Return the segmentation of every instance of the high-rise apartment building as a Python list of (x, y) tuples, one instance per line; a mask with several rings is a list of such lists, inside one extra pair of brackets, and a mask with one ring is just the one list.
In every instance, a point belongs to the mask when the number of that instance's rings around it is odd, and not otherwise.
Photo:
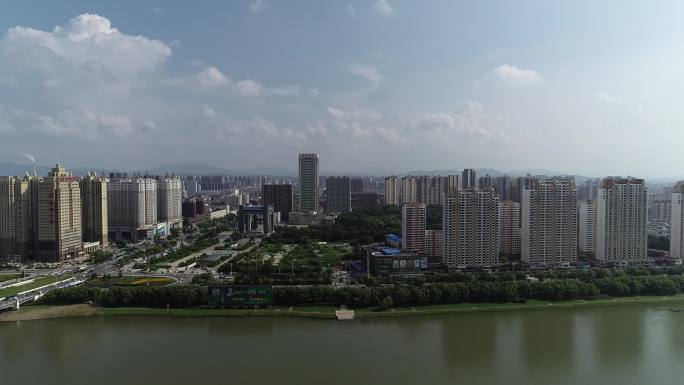
[(406, 204), (415, 202), (419, 201), (418, 196), (418, 189), (419, 187), (417, 178), (412, 176), (406, 176), (401, 178), (399, 190), (399, 194), (401, 203)]
[(167, 224), (167, 229), (178, 228), (182, 226), (182, 196), (183, 186), (179, 177), (162, 177), (157, 182), (157, 222)]
[(157, 181), (151, 178), (135, 178), (131, 179), (114, 179), (110, 181), (108, 190), (109, 206), (109, 225), (110, 237), (119, 240), (130, 240), (136, 242), (142, 239), (152, 238), (155, 234), (157, 222)]
[(385, 178), (384, 182), (385, 200), (385, 204), (390, 205), (399, 205), (401, 201), (400, 190), (400, 179), (395, 176), (390, 176)]
[(24, 258), (30, 255), (32, 250), (32, 237), (31, 204), (30, 186), (32, 177), (27, 176), (22, 178), (10, 176), (4, 176), (0, 178), (0, 259), (19, 260)]
[(643, 179), (614, 177), (604, 178), (598, 193), (597, 220), (597, 238), (596, 255), (598, 259), (608, 262), (627, 262), (644, 261), (647, 257), (647, 190)]
[(582, 253), (594, 257), (596, 256), (597, 219), (597, 199), (591, 200), (581, 200), (578, 204), (578, 250)]
[(425, 204), (414, 202), (412, 203), (402, 205), (402, 249), (408, 251), (419, 253), (423, 253), (425, 249), (426, 212), (426, 208)]
[(82, 227), (82, 240), (85, 242), (98, 242), (105, 248), (108, 244), (108, 179), (98, 176), (94, 173), (89, 173), (79, 182), (80, 188)]
[(485, 176), (479, 178), (478, 181), (478, 188), (483, 190), (487, 189), (494, 188), (494, 180), (489, 174), (485, 174)]
[(76, 256), (82, 251), (82, 240), (80, 188), (78, 178), (74, 177), (58, 164), (49, 173), (47, 177), (41, 178), (32, 178), (30, 187), (32, 199), (33, 233), (33, 257), (38, 260), (57, 261)]
[(478, 189), (478, 184), (477, 177), (475, 169), (465, 169), (462, 171), (461, 184), (460, 188), (465, 190), (470, 189)]
[(520, 233), (519, 229), (520, 225), (520, 204), (512, 201), (504, 201), (499, 203), (499, 245), (500, 243), (499, 253), (506, 255), (520, 255)]
[(434, 259), (440, 261), (442, 260), (442, 249), (443, 243), (441, 230), (425, 230), (425, 251), (426, 256)]
[(659, 224), (663, 224), (670, 223), (671, 218), (672, 204), (671, 199), (655, 199), (649, 202), (648, 211), (648, 218), (649, 222)]
[(315, 212), (319, 211), (319, 154), (313, 153), (303, 153), (299, 155), (299, 193), (300, 211), (307, 212), (305, 211)]
[(500, 202), (509, 201), (514, 201), (512, 191), (511, 192), (512, 186), (512, 181), (511, 177), (507, 176), (501, 176), (496, 178), (495, 189), (497, 193)]
[(351, 178), (344, 176), (331, 176), (326, 179), (326, 206), (328, 212), (346, 213), (351, 212)]
[(281, 220), (285, 221), (289, 220), (289, 213), (293, 211), (293, 193), (291, 184), (264, 184), (262, 187), (262, 204), (266, 206), (271, 205), (274, 209), (274, 211), (280, 213)]
[(684, 181), (680, 181), (675, 186), (671, 195), (671, 206), (670, 251), (670, 257), (676, 259), (684, 259)]
[(486, 190), (480, 191), (472, 189), (467, 189), (451, 195), (445, 199), (443, 207), (443, 215), (442, 238), (443, 242), (442, 253), (443, 262), (449, 269), (464, 268), (470, 266), (490, 266), (498, 263), (499, 250), (498, 199), (493, 190)]
[(571, 263), (577, 261), (577, 190), (572, 178), (553, 178), (540, 180), (531, 178), (524, 178), (521, 199), (521, 261), (534, 265)]

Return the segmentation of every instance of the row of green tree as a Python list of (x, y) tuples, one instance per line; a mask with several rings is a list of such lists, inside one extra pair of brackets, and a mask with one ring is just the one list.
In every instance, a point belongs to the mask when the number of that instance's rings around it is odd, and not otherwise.
[[(601, 296), (669, 295), (684, 293), (684, 275), (652, 275), (648, 276), (616, 276), (598, 279), (588, 282), (572, 279), (537, 281), (516, 280), (491, 282), (481, 281), (471, 282), (437, 283), (418, 285), (399, 284), (368, 287), (353, 287), (335, 288), (331, 286), (277, 286), (273, 288), (274, 304), (283, 306), (304, 305), (346, 305), (354, 307), (376, 306), (383, 308), (396, 306), (403, 307), (435, 304), (524, 302), (529, 299), (552, 300), (592, 299)], [(83, 287), (69, 288), (49, 292), (42, 300), (44, 304), (71, 304), (91, 301), (106, 307), (159, 307), (186, 308), (207, 305), (207, 286), (201, 285), (161, 287), (117, 287), (107, 290)], [(203, 285), (210, 281), (197, 281)]]
[(207, 287), (196, 285), (170, 286), (116, 287), (107, 290), (85, 287), (77, 287), (54, 290), (49, 292), (41, 299), (42, 303), (50, 305), (59, 305), (92, 302), (105, 307), (146, 307), (163, 308), (168, 306), (172, 308), (188, 308), (207, 305)]

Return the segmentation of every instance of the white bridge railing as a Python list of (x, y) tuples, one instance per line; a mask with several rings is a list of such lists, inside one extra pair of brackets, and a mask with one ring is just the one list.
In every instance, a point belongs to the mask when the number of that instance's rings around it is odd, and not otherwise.
[(76, 286), (86, 281), (82, 279), (77, 279), (72, 277), (67, 279), (22, 292), (10, 297), (0, 298), (0, 311), (10, 309), (18, 309), (23, 304), (37, 300), (51, 290)]

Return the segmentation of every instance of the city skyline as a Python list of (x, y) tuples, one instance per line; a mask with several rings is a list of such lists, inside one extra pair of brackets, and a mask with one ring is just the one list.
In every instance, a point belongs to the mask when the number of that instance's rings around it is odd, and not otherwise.
[[(343, 3), (252, 1), (235, 2), (207, 2), (189, 8), (185, 3), (140, 1), (135, 4), (68, 2), (48, 13), (27, 12), (38, 2), (7, 2), (0, 6), (0, 136), (6, 161), (19, 162), (25, 153), (79, 167), (96, 158), (98, 165), (120, 169), (149, 169), (173, 161), (201, 161), (217, 166), (240, 169), (253, 166), (292, 168), (291, 153), (317, 152), (331, 164), (346, 166), (333, 172), (359, 171), (371, 167), (392, 172), (438, 169), (443, 166), (524, 169), (539, 166), (579, 176), (634, 175), (677, 178), (683, 176), (672, 158), (683, 135), (678, 128), (684, 121), (676, 102), (682, 57), (673, 54), (684, 32), (675, 15), (683, 5), (676, 2), (658, 5), (576, 2), (544, 8), (532, 2), (472, 4), (436, 2), (431, 7), (400, 0), (352, 1)], [(263, 154), (261, 159), (244, 164), (254, 149)], [(409, 35), (403, 26), (415, 24), (418, 28)], [(485, 17), (491, 22), (481, 25), (472, 22)], [(186, 22), (200, 17), (204, 23)]]

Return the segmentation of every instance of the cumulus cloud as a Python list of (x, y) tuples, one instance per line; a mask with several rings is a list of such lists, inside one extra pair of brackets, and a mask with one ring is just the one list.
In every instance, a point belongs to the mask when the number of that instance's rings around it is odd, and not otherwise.
[(355, 109), (346, 110), (333, 107), (328, 107), (327, 111), (329, 115), (336, 119), (343, 120), (382, 120), (382, 115), (378, 112), (373, 110)]
[(503, 64), (493, 70), (489, 77), (511, 86), (525, 86), (542, 81), (542, 76), (536, 71), (529, 69), (524, 69), (508, 64)]
[(599, 91), (595, 93), (594, 98), (597, 102), (601, 103), (610, 104), (615, 104), (624, 102), (624, 97), (620, 96), (611, 95), (602, 91)]
[(379, 85), (383, 79), (382, 75), (376, 67), (371, 65), (357, 64), (353, 64), (348, 67), (348, 71), (353, 74), (363, 78), (375, 86)]
[(376, 0), (373, 5), (373, 9), (378, 13), (384, 15), (390, 15), (395, 12), (389, 1), (389, 0)]
[(254, 13), (258, 13), (263, 12), (269, 9), (270, 7), (270, 3), (265, 0), (251, 0), (249, 6), (250, 12)]
[(414, 119), (410, 126), (415, 129), (426, 131), (437, 131), (441, 134), (447, 136), (451, 134), (462, 135), (471, 137), (492, 138), (500, 138), (506, 136), (505, 129), (505, 119), (498, 115), (486, 112), (482, 104), (469, 101), (454, 110), (445, 112), (434, 112), (421, 114)]

